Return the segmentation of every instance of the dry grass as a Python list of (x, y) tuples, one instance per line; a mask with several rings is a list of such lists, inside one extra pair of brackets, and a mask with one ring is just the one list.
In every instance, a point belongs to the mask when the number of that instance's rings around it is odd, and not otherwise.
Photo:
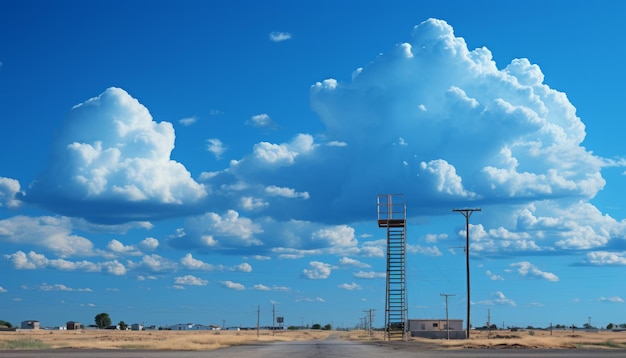
[[(371, 338), (365, 331), (352, 331), (348, 332), (307, 330), (277, 332), (273, 335), (271, 331), (261, 331), (258, 337), (256, 331), (130, 331), (110, 331), (106, 330), (92, 331), (48, 331), (44, 330), (32, 331), (23, 330), (15, 332), (0, 332), (0, 349), (52, 349), (67, 348), (90, 349), (134, 349), (157, 350), (210, 350), (232, 346), (268, 342), (307, 340), (322, 340), (331, 337), (337, 339), (384, 342), (383, 332), (376, 331)], [(472, 332), (470, 340), (457, 340), (410, 338), (403, 346), (409, 349), (413, 346), (422, 348), (439, 349), (493, 348), (541, 348), (558, 349), (587, 348), (626, 349), (626, 332), (599, 332), (595, 333), (585, 332), (559, 331), (523, 331), (512, 332), (499, 331), (491, 333), (491, 338), (487, 337), (487, 332)]]
[(61, 331), (33, 330), (23, 330), (15, 332), (0, 332), (0, 346), (10, 350), (15, 346), (19, 347), (21, 342), (37, 342), (43, 347), (53, 349), (66, 348), (89, 349), (135, 349), (158, 350), (210, 350), (232, 346), (261, 342), (268, 342), (325, 339), (333, 332), (306, 330), (277, 332), (273, 335), (271, 331), (260, 331), (258, 338), (256, 331), (123, 331), (97, 330)]
[[(534, 348), (557, 349), (590, 348), (626, 349), (626, 332), (612, 332), (608, 331), (594, 332), (578, 332), (555, 330), (551, 332), (542, 330), (529, 330), (527, 331), (499, 331), (491, 332), (489, 337), (487, 332), (472, 332), (469, 340), (439, 340), (438, 344), (443, 348), (453, 349), (472, 348)], [(417, 338), (412, 338), (411, 341), (432, 343), (433, 340), (428, 340)]]

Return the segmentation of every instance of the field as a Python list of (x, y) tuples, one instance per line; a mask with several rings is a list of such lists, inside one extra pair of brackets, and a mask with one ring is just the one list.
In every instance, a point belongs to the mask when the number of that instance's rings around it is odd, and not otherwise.
[(573, 349), (595, 348), (618, 349), (626, 349), (626, 332), (603, 332), (541, 331), (520, 331), (514, 332), (504, 331), (494, 332), (488, 337), (486, 332), (473, 332), (470, 340), (437, 340), (417, 338), (411, 338), (406, 342), (384, 342), (382, 332), (375, 332), (373, 337), (369, 337), (364, 331), (352, 331), (348, 332), (309, 330), (275, 332), (261, 330), (258, 336), (256, 331), (122, 331), (97, 330), (71, 331), (24, 330), (13, 332), (0, 332), (0, 350), (17, 349), (61, 349), (65, 348), (86, 349), (131, 349), (154, 350), (210, 350), (240, 345), (282, 341), (335, 339), (369, 341), (384, 344), (399, 344), (408, 348), (412, 346), (431, 349), (499, 348), (503, 349), (524, 347), (530, 348)]

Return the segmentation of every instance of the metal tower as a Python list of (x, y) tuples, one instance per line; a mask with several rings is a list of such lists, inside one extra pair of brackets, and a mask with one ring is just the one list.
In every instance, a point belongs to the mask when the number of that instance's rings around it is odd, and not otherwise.
[(387, 256), (386, 289), (385, 326), (387, 340), (406, 339), (407, 308), (406, 271), (406, 203), (404, 194), (381, 194), (377, 196), (378, 218), (378, 226), (387, 228)]

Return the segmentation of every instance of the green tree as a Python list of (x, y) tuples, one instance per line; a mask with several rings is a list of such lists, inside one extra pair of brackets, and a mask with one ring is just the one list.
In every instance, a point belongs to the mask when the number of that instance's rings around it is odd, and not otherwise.
[(327, 324), (321, 329), (326, 330), (331, 330), (332, 328), (331, 324)]
[(95, 316), (95, 322), (98, 328), (105, 328), (111, 325), (111, 319), (108, 313), (100, 313)]
[(12, 324), (9, 322), (2, 320), (0, 320), (0, 327), (3, 326), (7, 327), (8, 328), (12, 328)]
[(120, 328), (120, 330), (126, 330), (128, 328), (128, 324), (126, 324), (123, 320), (118, 323), (118, 324)]
[(321, 329), (321, 325), (318, 323), (314, 323), (316, 324), (313, 324), (311, 328), (314, 329), (318, 330)]

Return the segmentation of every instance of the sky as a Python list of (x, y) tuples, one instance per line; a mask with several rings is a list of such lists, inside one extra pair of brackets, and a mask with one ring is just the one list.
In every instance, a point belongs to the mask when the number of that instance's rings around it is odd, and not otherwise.
[(353, 328), (373, 309), (375, 328), (384, 326), (386, 230), (377, 226), (377, 194), (404, 194), (407, 205), (407, 285), (409, 318), (445, 318), (445, 293), (451, 318), (465, 319), (467, 303), (465, 257), (465, 219), (454, 208), (482, 208), (470, 217), (471, 326), (478, 327), (491, 323), (505, 327), (626, 324), (626, 286), (620, 283), (626, 271), (626, 210), (624, 206), (626, 151), (621, 138), (626, 129), (623, 112), (626, 2), (610, 1), (323, 1), (30, 1), (2, 1), (0, 12), (0, 319), (14, 323), (36, 319), (44, 326), (57, 326), (71, 320), (93, 325), (97, 313), (108, 312), (112, 321), (160, 326), (188, 323), (251, 327), (272, 324), (272, 315), (283, 317), (286, 326), (329, 324), (338, 328)]

